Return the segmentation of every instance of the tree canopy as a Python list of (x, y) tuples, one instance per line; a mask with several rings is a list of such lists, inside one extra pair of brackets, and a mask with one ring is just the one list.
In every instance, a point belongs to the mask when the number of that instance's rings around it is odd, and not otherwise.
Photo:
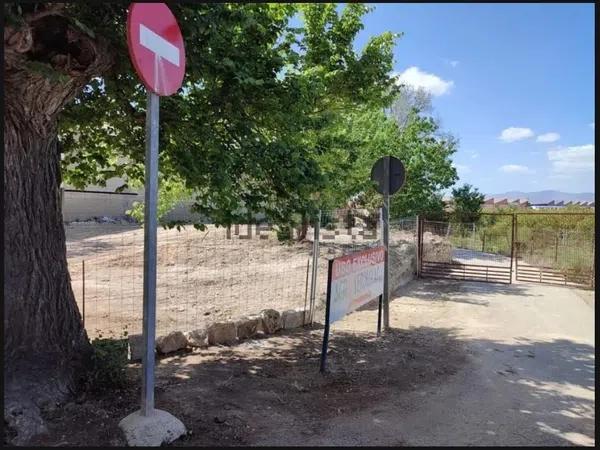
[[(382, 196), (376, 192), (370, 178), (370, 172), (373, 165), (380, 157), (387, 155), (395, 156), (403, 162), (406, 172), (405, 184), (400, 191), (391, 197), (390, 217), (409, 216), (424, 213), (443, 213), (443, 205), (440, 192), (453, 185), (458, 177), (451, 158), (457, 147), (457, 140), (452, 136), (441, 132), (436, 121), (423, 113), (420, 95), (404, 87), (392, 104), (391, 114), (379, 109), (367, 107), (343, 116), (329, 132), (321, 134), (321, 138), (330, 142), (331, 151), (321, 157), (320, 164), (327, 176), (327, 187), (322, 197), (323, 204), (334, 207), (354, 197), (360, 205), (370, 208), (379, 208), (382, 204)], [(401, 115), (393, 114), (394, 110), (404, 111)], [(413, 105), (408, 109), (407, 104)]]
[(463, 186), (452, 189), (453, 209), (452, 216), (454, 221), (464, 223), (478, 222), (481, 212), (481, 208), (484, 201), (484, 194), (480, 193), (477, 188), (475, 188), (469, 184), (464, 184)]
[[(161, 99), (160, 160), (161, 180), (180, 177), (185, 187), (193, 192), (194, 210), (221, 224), (249, 220), (254, 213), (262, 212), (275, 221), (284, 221), (294, 212), (309, 211), (315, 193), (325, 190), (328, 179), (318, 161), (331, 150), (320, 136), (344, 115), (360, 107), (382, 108), (389, 104), (396, 90), (391, 73), (394, 34), (387, 33), (371, 38), (361, 53), (354, 50), (354, 39), (362, 27), (362, 17), (370, 8), (360, 4), (350, 4), (339, 10), (335, 4), (200, 4), (192, 6), (172, 5), (180, 24), (186, 44), (187, 65), (184, 86), (176, 96)], [(109, 73), (91, 81), (62, 115), (60, 125), (65, 181), (78, 187), (101, 183), (111, 176), (122, 176), (133, 182), (143, 179), (145, 92), (130, 66), (124, 45), (114, 45), (118, 63)], [(113, 34), (123, 34), (124, 9), (113, 21)], [(298, 13), (303, 19), (301, 27), (291, 27), (291, 18)], [(83, 16), (86, 10), (83, 6), (77, 13)]]

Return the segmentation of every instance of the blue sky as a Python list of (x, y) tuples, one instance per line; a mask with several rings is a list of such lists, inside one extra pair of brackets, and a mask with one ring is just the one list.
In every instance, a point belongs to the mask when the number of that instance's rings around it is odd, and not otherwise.
[(424, 87), (433, 93), (433, 115), (440, 119), (442, 127), (459, 138), (461, 146), (454, 158), (462, 182), (471, 183), (485, 193), (497, 193), (512, 190), (534, 191), (552, 189), (570, 192), (594, 192), (594, 4), (372, 4), (376, 9), (365, 17), (365, 27), (356, 41), (357, 50), (362, 49), (369, 37), (387, 31), (404, 33), (395, 47), (395, 71), (406, 83)]

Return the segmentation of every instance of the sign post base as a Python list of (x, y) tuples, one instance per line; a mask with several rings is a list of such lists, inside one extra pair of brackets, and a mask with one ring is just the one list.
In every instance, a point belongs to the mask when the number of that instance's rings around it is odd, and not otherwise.
[(139, 410), (127, 416), (119, 422), (119, 427), (123, 432), (127, 441), (128, 446), (158, 446), (171, 443), (186, 433), (186, 429), (181, 421), (166, 411), (155, 409), (149, 415), (145, 415)]

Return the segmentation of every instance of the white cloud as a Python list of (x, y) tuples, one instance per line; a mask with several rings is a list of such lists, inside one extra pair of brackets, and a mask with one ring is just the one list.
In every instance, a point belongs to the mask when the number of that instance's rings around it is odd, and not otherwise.
[(499, 168), (500, 171), (507, 173), (519, 173), (524, 174), (529, 173), (533, 173), (532, 169), (531, 171), (527, 166), (518, 165), (514, 164), (507, 164), (509, 165), (504, 165)]
[(594, 168), (594, 162), (595, 144), (587, 144), (587, 145), (567, 147), (548, 151), (547, 155), (550, 162), (551, 160), (553, 172), (558, 175), (570, 175), (579, 174), (583, 172), (593, 172)]
[(595, 129), (595, 122), (593, 122), (588, 125), (593, 129)]
[(555, 142), (560, 139), (560, 134), (554, 132), (550, 132), (548, 133), (542, 134), (537, 137), (536, 141), (546, 143)]
[(471, 154), (471, 158), (474, 159), (478, 158), (479, 157), (479, 153), (475, 151), (472, 151)]
[(471, 172), (471, 170), (469, 166), (461, 164), (454, 164), (454, 165), (458, 172), (459, 172), (464, 175), (465, 174), (467, 174)]
[(498, 138), (505, 142), (512, 142), (529, 138), (534, 136), (533, 131), (529, 128), (514, 127), (510, 127), (503, 130)]
[(453, 87), (454, 83), (453, 81), (447, 81), (442, 79), (436, 75), (422, 71), (418, 67), (414, 66), (407, 69), (397, 76), (397, 82), (401, 84), (407, 85), (416, 89), (420, 88), (430, 93), (435, 96), (439, 96), (448, 93), (451, 88)]
[(459, 61), (455, 60), (451, 60), (449, 63), (451, 66), (455, 68), (459, 63)]

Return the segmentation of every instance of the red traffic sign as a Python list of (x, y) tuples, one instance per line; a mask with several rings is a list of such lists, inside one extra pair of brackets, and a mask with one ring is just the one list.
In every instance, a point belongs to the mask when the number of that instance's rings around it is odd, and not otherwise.
[(183, 39), (180, 29), (174, 16), (165, 3), (132, 3), (129, 8), (127, 20), (127, 38), (130, 57), (136, 71), (147, 89), (161, 96), (173, 95), (181, 86), (185, 71), (185, 53)]

